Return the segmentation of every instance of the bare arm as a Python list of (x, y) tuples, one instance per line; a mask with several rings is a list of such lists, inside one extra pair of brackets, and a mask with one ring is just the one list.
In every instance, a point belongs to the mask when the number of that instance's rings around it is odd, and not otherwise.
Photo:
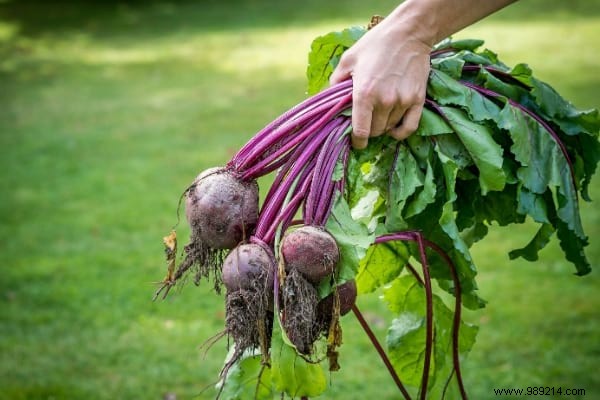
[(336, 83), (352, 77), (354, 81), (352, 126), (353, 130), (352, 142), (355, 148), (364, 148), (370, 136), (377, 136), (389, 131), (392, 136), (398, 139), (404, 139), (416, 130), (424, 106), (426, 86), (430, 67), (429, 54), (433, 45), (446, 37), (517, 0), (406, 0), (380, 23), (367, 33), (343, 55), (338, 66), (331, 77), (331, 83)]

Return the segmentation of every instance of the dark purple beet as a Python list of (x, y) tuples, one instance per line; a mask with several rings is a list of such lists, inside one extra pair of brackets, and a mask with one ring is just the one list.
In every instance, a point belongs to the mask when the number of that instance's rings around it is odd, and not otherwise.
[(259, 209), (258, 186), (255, 181), (245, 182), (241, 181), (229, 172), (221, 168), (211, 168), (201, 173), (196, 179), (186, 195), (186, 216), (195, 237), (208, 246), (215, 249), (232, 249), (243, 240), (250, 236), (257, 222)]
[[(342, 316), (347, 314), (352, 308), (356, 300), (357, 292), (356, 284), (354, 280), (349, 280), (338, 286), (337, 287), (337, 291), (340, 303), (340, 315)], [(331, 293), (320, 301), (317, 307), (317, 311), (318, 315), (323, 316), (329, 319), (333, 313), (334, 299), (334, 293)]]
[(323, 229), (315, 226), (306, 225), (286, 232), (282, 240), (281, 247), (281, 254), (284, 260), (286, 271), (296, 270), (312, 283), (318, 283), (324, 278), (331, 275), (334, 271), (339, 259), (339, 250), (336, 242), (332, 235), (331, 235)]
[(275, 262), (271, 255), (263, 246), (253, 243), (247, 243), (235, 247), (227, 256), (224, 261), (222, 269), (222, 279), (224, 284), (229, 292), (234, 292), (240, 290), (246, 290), (257, 289), (262, 291), (267, 290), (271, 290), (273, 286), (273, 275), (275, 267)]

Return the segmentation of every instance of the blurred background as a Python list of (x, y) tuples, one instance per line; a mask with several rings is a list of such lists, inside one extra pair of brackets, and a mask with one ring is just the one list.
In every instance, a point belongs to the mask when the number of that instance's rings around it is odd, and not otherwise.
[[(204, 355), (199, 345), (224, 328), (224, 299), (210, 291), (210, 283), (196, 287), (190, 283), (164, 301), (151, 302), (156, 284), (165, 274), (162, 238), (175, 223), (178, 197), (200, 170), (223, 163), (264, 125), (305, 97), (305, 72), (309, 45), (315, 36), (356, 24), (365, 25), (373, 14), (387, 15), (398, 3), (392, 0), (288, 1), (262, 0), (148, 1), (52, 1), (0, 0), (0, 399), (213, 399), (213, 385), (226, 353), (226, 340), (218, 343)], [(493, 388), (539, 386), (585, 389), (585, 399), (600, 398), (600, 282), (598, 271), (577, 278), (555, 242), (542, 252), (539, 262), (508, 261), (507, 251), (525, 244), (534, 230), (526, 225), (496, 230), (472, 251), (479, 268), (480, 295), (490, 302), (483, 311), (466, 313), (464, 318), (481, 326), (476, 346), (462, 367), (467, 389), (473, 399), (494, 398)], [(600, 0), (555, 1), (529, 0), (520, 2), (455, 35), (483, 39), (508, 65), (527, 61), (536, 74), (581, 108), (600, 107)], [(323, 398), (356, 399), (396, 399), (400, 395), (356, 321), (350, 315), (343, 320), (345, 342), (340, 359), (342, 370), (331, 377), (332, 386)], [(594, 203), (582, 205), (583, 224), (591, 240), (587, 255), (596, 268), (600, 260), (600, 208)], [(376, 296), (359, 301), (365, 315), (383, 340), (388, 323)], [(597, 176), (591, 186), (592, 198), (600, 198), (600, 180)], [(183, 225), (179, 230), (181, 245), (188, 233)]]

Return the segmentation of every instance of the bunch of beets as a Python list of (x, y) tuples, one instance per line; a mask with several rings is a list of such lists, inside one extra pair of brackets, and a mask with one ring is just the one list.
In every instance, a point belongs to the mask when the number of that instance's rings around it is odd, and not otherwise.
[[(194, 270), (196, 284), (203, 277), (212, 279), (218, 293), (224, 284), (226, 291), (226, 334), (232, 338), (235, 345), (234, 355), (224, 369), (223, 374), (249, 349), (260, 349), (263, 355), (268, 353), (274, 313), (279, 313), (286, 335), (301, 354), (310, 355), (315, 342), (319, 337), (339, 330), (338, 318), (351, 310), (356, 298), (356, 285), (352, 279), (337, 285), (329, 295), (320, 299), (316, 287), (324, 280), (335, 282), (336, 269), (340, 256), (336, 239), (323, 228), (332, 208), (335, 193), (343, 193), (344, 179), (332, 180), (338, 161), (345, 165), (350, 149), (350, 118), (342, 113), (351, 107), (352, 82), (347, 80), (308, 99), (282, 115), (258, 133), (223, 168), (211, 168), (202, 172), (185, 191), (185, 212), (191, 231), (190, 242), (184, 247), (185, 257), (176, 269), (170, 271), (157, 295), (165, 288), (165, 293), (190, 270)], [(257, 178), (277, 170), (274, 181), (260, 208)]]
[[(451, 325), (452, 375), (456, 377), (462, 398), (466, 398), (459, 367), (459, 335), (461, 309), (476, 289), (468, 246), (486, 235), (488, 223), (495, 221), (502, 225), (522, 223), (527, 215), (543, 225), (530, 244), (515, 254), (534, 260), (556, 230), (568, 260), (574, 263), (582, 276), (590, 270), (582, 248), (588, 243), (580, 227), (577, 191), (588, 201), (587, 188), (600, 156), (597, 134), (599, 123), (598, 113), (579, 113), (570, 108), (550, 107), (559, 96), (545, 85), (530, 77), (530, 71), (523, 67), (508, 69), (489, 51), (475, 53), (480, 42), (448, 42), (431, 53), (432, 67), (424, 114), (413, 142), (391, 144), (374, 165), (385, 172), (375, 179), (353, 169), (362, 168), (350, 146), (352, 93), (352, 80), (327, 87), (283, 114), (251, 138), (224, 166), (203, 171), (184, 192), (185, 212), (192, 233), (180, 263), (176, 263), (177, 249), (175, 232), (165, 238), (169, 272), (155, 296), (164, 295), (185, 276), (194, 275), (196, 284), (203, 279), (211, 279), (218, 294), (225, 286), (226, 324), (223, 334), (233, 340), (233, 347), (220, 375), (223, 382), (231, 368), (249, 353), (261, 355), (263, 365), (269, 364), (274, 327), (278, 327), (297, 355), (312, 363), (325, 353), (331, 370), (339, 369), (336, 349), (341, 343), (340, 317), (352, 310), (369, 335), (404, 397), (410, 398), (383, 351), (365, 325), (356, 306), (357, 288), (364, 289), (355, 265), (352, 274), (340, 274), (344, 250), (352, 240), (330, 232), (325, 227), (335, 216), (336, 201), (354, 196), (364, 182), (369, 183), (384, 201), (384, 212), (368, 211), (377, 228), (371, 227), (368, 246), (395, 241), (411, 242), (410, 254), (419, 260), (422, 270), (419, 274), (405, 259), (402, 264), (423, 289), (427, 299), (420, 399), (426, 398), (436, 337), (431, 278), (445, 281), (443, 288), (455, 296)], [(314, 62), (319, 71), (331, 68), (329, 47), (345, 49), (357, 38), (345, 33), (321, 37), (312, 51), (317, 56), (325, 55), (322, 61)], [(260, 205), (257, 179), (273, 172), (274, 180)], [(444, 271), (428, 267), (426, 249), (445, 264)], [(398, 277), (400, 270), (394, 276), (376, 277), (370, 292)], [(472, 240), (462, 239), (463, 232), (470, 235)], [(316, 348), (326, 342), (326, 352)]]

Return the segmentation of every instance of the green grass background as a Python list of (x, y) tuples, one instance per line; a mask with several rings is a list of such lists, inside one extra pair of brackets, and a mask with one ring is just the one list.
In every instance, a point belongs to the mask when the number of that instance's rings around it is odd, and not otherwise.
[[(214, 383), (226, 352), (225, 342), (220, 342), (204, 355), (199, 346), (224, 326), (223, 298), (210, 292), (210, 285), (188, 285), (164, 301), (150, 302), (155, 282), (165, 276), (161, 238), (173, 226), (179, 194), (201, 169), (223, 163), (261, 127), (304, 98), (306, 57), (311, 40), (318, 35), (353, 24), (365, 24), (372, 14), (388, 14), (396, 1), (287, 1), (261, 0), (39, 2), (22, 0), (0, 0), (0, 399), (160, 399), (172, 393), (179, 399), (210, 399), (216, 392), (202, 389)], [(481, 326), (477, 344), (462, 369), (472, 399), (493, 399), (493, 388), (541, 386), (586, 389), (585, 399), (600, 398), (600, 281), (597, 270), (582, 278), (574, 275), (555, 242), (543, 251), (538, 262), (509, 261), (506, 252), (525, 243), (532, 231), (528, 225), (496, 230), (473, 250), (479, 269), (480, 294), (490, 302), (486, 309), (464, 316)], [(560, 1), (524, 0), (456, 35), (481, 38), (509, 64), (528, 62), (537, 74), (582, 108), (600, 106), (600, 0)], [(332, 387), (323, 398), (348, 399), (398, 399), (399, 394), (354, 318), (346, 317), (340, 372), (332, 376)], [(592, 241), (587, 253), (594, 267), (599, 263), (600, 212), (596, 203), (582, 205), (583, 224)], [(360, 299), (364, 313), (383, 339), (387, 322), (377, 297)], [(590, 190), (593, 198), (600, 196), (600, 180), (596, 177)], [(180, 228), (183, 244), (187, 231)]]

